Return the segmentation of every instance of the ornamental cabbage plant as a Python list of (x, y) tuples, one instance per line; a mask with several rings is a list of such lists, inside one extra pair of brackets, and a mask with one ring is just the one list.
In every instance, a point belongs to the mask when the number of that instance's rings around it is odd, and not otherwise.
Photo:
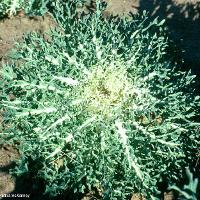
[(56, 10), (55, 17), (61, 27), (51, 31), (46, 38), (32, 32), (26, 36), (23, 43), (18, 44), (12, 58), (17, 61), (12, 64), (5, 64), (1, 72), (0, 96), (1, 102), (0, 106), (4, 121), (1, 134), (3, 140), (18, 144), (21, 157), (15, 170), (15, 174), (31, 173), (37, 178), (42, 178), (45, 183), (45, 192), (51, 196), (55, 196), (71, 189), (76, 193), (83, 193), (89, 190), (96, 189), (103, 199), (129, 199), (132, 193), (139, 193), (148, 199), (155, 199), (158, 192), (158, 182), (162, 181), (163, 176), (168, 182), (177, 180), (188, 163), (193, 161), (193, 153), (199, 146), (199, 131), (200, 123), (198, 122), (200, 101), (199, 96), (195, 96), (193, 88), (195, 77), (189, 72), (182, 72), (176, 69), (166, 56), (167, 40), (163, 28), (163, 21), (160, 22), (156, 19), (149, 23), (146, 14), (140, 17), (119, 19), (115, 18), (108, 19), (101, 17), (101, 4), (97, 3), (97, 11), (83, 16), (76, 11), (76, 5), (70, 1), (62, 6), (55, 2)]

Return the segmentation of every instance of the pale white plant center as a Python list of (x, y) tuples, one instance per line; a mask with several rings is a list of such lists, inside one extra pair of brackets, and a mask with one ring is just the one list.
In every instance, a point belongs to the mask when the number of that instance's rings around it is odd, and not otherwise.
[(133, 85), (132, 81), (128, 78), (128, 74), (125, 67), (119, 63), (106, 63), (106, 64), (95, 66), (92, 68), (91, 72), (81, 86), (83, 88), (81, 93), (82, 97), (87, 103), (87, 108), (90, 112), (95, 113), (101, 114), (104, 116), (109, 116), (113, 114), (113, 112), (117, 107), (122, 108), (128, 100), (128, 99), (133, 98)]

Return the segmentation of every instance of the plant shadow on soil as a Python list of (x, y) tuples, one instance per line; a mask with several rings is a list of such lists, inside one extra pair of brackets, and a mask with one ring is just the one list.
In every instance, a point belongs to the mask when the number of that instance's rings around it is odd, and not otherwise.
[[(182, 71), (186, 71), (191, 70), (192, 74), (197, 75), (196, 82), (197, 80), (196, 88), (196, 92), (199, 96), (200, 92), (200, 31), (200, 2), (194, 0), (190, 1), (186, 0), (150, 0), (148, 1), (144, 0), (140, 0), (140, 5), (139, 10), (141, 11), (145, 10), (152, 16), (148, 19), (159, 17), (160, 20), (165, 19), (168, 31), (167, 32), (170, 42), (168, 50), (168, 54), (173, 60), (177, 65), (178, 69)], [(190, 163), (190, 168), (193, 170), (194, 176), (200, 179), (200, 173), (199, 175), (200, 167), (199, 158), (195, 151), (193, 156), (196, 156), (194, 163)], [(184, 176), (184, 180), (180, 180), (179, 186), (183, 186), (182, 184), (188, 183), (188, 178)], [(200, 199), (200, 184), (198, 184), (198, 195), (197, 199)], [(197, 121), (200, 120), (198, 117)]]
[[(166, 24), (168, 28), (168, 36), (172, 42), (169, 47), (169, 55), (171, 54), (174, 59), (174, 62), (177, 62), (181, 70), (187, 70), (191, 69), (193, 74), (195, 74), (200, 78), (200, 38), (199, 40), (200, 32), (200, 2), (195, 4), (190, 3), (178, 4), (171, 0), (152, 0), (148, 1), (144, 0), (140, 0), (140, 5), (138, 8), (139, 12), (145, 10), (147, 10), (154, 19), (157, 15), (161, 19), (166, 19)], [(0, 22), (0, 60), (6, 58), (6, 54), (13, 46), (13, 39), (17, 39), (21, 38), (24, 32), (29, 31), (33, 31), (33, 27), (35, 26), (37, 31), (42, 32), (52, 25), (52, 21), (51, 20), (43, 24), (39, 18), (39, 24), (35, 23), (38, 19), (36, 18), (31, 21), (24, 19), (16, 20), (16, 22), (10, 24), (11, 29), (5, 28), (8, 27), (10, 22), (6, 22), (4, 27), (2, 28), (2, 22)], [(31, 194), (31, 199), (50, 199), (42, 194), (44, 190), (43, 185), (44, 187), (43, 181), (39, 180), (34, 180), (31, 175), (22, 177), (16, 179), (15, 184), (15, 189), (11, 193), (15, 194), (20, 193), (27, 194)], [(55, 200), (64, 199), (71, 200), (82, 199), (84, 196), (78, 196), (74, 197), (72, 191), (68, 191), (65, 195), (55, 198)], [(8, 170), (14, 166), (14, 162), (12, 162), (4, 166), (0, 166), (0, 173), (4, 173), (8, 174)], [(9, 178), (4, 181), (11, 190), (14, 186), (9, 182), (12, 182), (11, 178)], [(200, 168), (200, 162), (199, 162), (193, 174), (197, 177), (199, 176), (198, 172)], [(161, 190), (166, 191), (167, 183), (163, 182), (159, 186)], [(91, 198), (89, 193), (89, 196), (83, 199), (98, 199), (94, 197)], [(23, 23), (25, 23), (27, 28), (23, 28)], [(18, 37), (16, 37), (16, 33), (20, 32)], [(200, 79), (199, 80), (199, 93), (200, 91)], [(13, 151), (13, 155), (17, 155), (17, 153)], [(196, 166), (193, 162), (190, 166)], [(40, 187), (39, 188), (35, 186), (37, 183)], [(15, 26), (15, 31), (11, 28)], [(181, 181), (185, 183), (188, 180), (185, 178), (186, 181)], [(35, 25), (32, 25), (34, 21)]]
[[(200, 2), (194, 0), (190, 1), (186, 0), (150, 0), (148, 1), (144, 0), (140, 0), (140, 10), (146, 10), (153, 17), (159, 17), (159, 19), (165, 19), (168, 30), (169, 39), (174, 43), (169, 47), (169, 51), (176, 62), (179, 62), (180, 69), (185, 70), (192, 70), (192, 73), (196, 75), (200, 78), (200, 37), (199, 39), (200, 33)], [(175, 57), (172, 55), (175, 51)]]

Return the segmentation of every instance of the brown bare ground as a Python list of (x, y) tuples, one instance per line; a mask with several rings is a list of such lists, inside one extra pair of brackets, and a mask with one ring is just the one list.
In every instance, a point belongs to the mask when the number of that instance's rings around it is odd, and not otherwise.
[(22, 39), (23, 35), (28, 32), (35, 31), (40, 32), (38, 33), (43, 33), (48, 31), (50, 27), (55, 26), (55, 23), (52, 18), (48, 15), (41, 17), (38, 16), (36, 17), (29, 18), (22, 15), (22, 17), (18, 16), (14, 17), (10, 19), (5, 19), (1, 21), (0, 22), (0, 62), (5, 57), (7, 53), (13, 46), (15, 42), (16, 41)]

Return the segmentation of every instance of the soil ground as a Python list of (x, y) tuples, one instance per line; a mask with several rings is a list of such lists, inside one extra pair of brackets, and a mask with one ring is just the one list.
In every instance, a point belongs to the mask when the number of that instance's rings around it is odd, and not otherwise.
[(3, 60), (8, 52), (14, 45), (15, 41), (16, 41), (22, 38), (24, 33), (30, 32), (32, 31), (36, 31), (40, 33), (44, 33), (44, 32), (48, 31), (49, 28), (55, 25), (55, 23), (49, 15), (47, 15), (43, 17), (31, 17), (33, 18), (23, 17), (17, 16), (10, 19), (5, 19), (1, 21), (0, 22), (0, 60)]
[[(105, 12), (106, 15), (120, 15), (127, 14), (130, 12), (135, 13), (147, 10), (152, 17), (158, 17), (161, 19), (166, 19), (166, 24), (168, 28), (168, 35), (180, 51), (180, 60), (183, 59), (183, 68), (188, 70), (191, 69), (193, 73), (200, 77), (200, 6), (200, 2), (196, 0), (128, 0), (105, 0), (108, 5), (107, 9)], [(37, 31), (42, 34), (47, 31), (50, 27), (55, 26), (55, 23), (49, 15), (42, 17), (29, 18), (22, 15), (0, 21), (0, 67), (2, 62), (7, 60), (7, 53), (13, 48), (15, 40), (19, 40), (22, 38), (24, 33), (32, 31)], [(27, 180), (24, 182), (14, 179), (8, 172), (14, 161), (19, 158), (19, 154), (15, 147), (2, 145), (0, 147), (0, 194), (4, 194), (13, 192), (14, 194), (22, 189), (18, 189), (20, 184), (24, 184), (24, 191), (27, 187)], [(174, 197), (170, 194), (164, 196), (163, 199), (168, 200), (172, 200)], [(132, 200), (138, 200), (140, 199), (133, 195)], [(35, 193), (28, 187), (27, 191)], [(35, 197), (35, 199), (40, 199), (43, 197)], [(84, 200), (93, 198), (85, 197)], [(0, 123), (2, 123), (1, 119)]]

